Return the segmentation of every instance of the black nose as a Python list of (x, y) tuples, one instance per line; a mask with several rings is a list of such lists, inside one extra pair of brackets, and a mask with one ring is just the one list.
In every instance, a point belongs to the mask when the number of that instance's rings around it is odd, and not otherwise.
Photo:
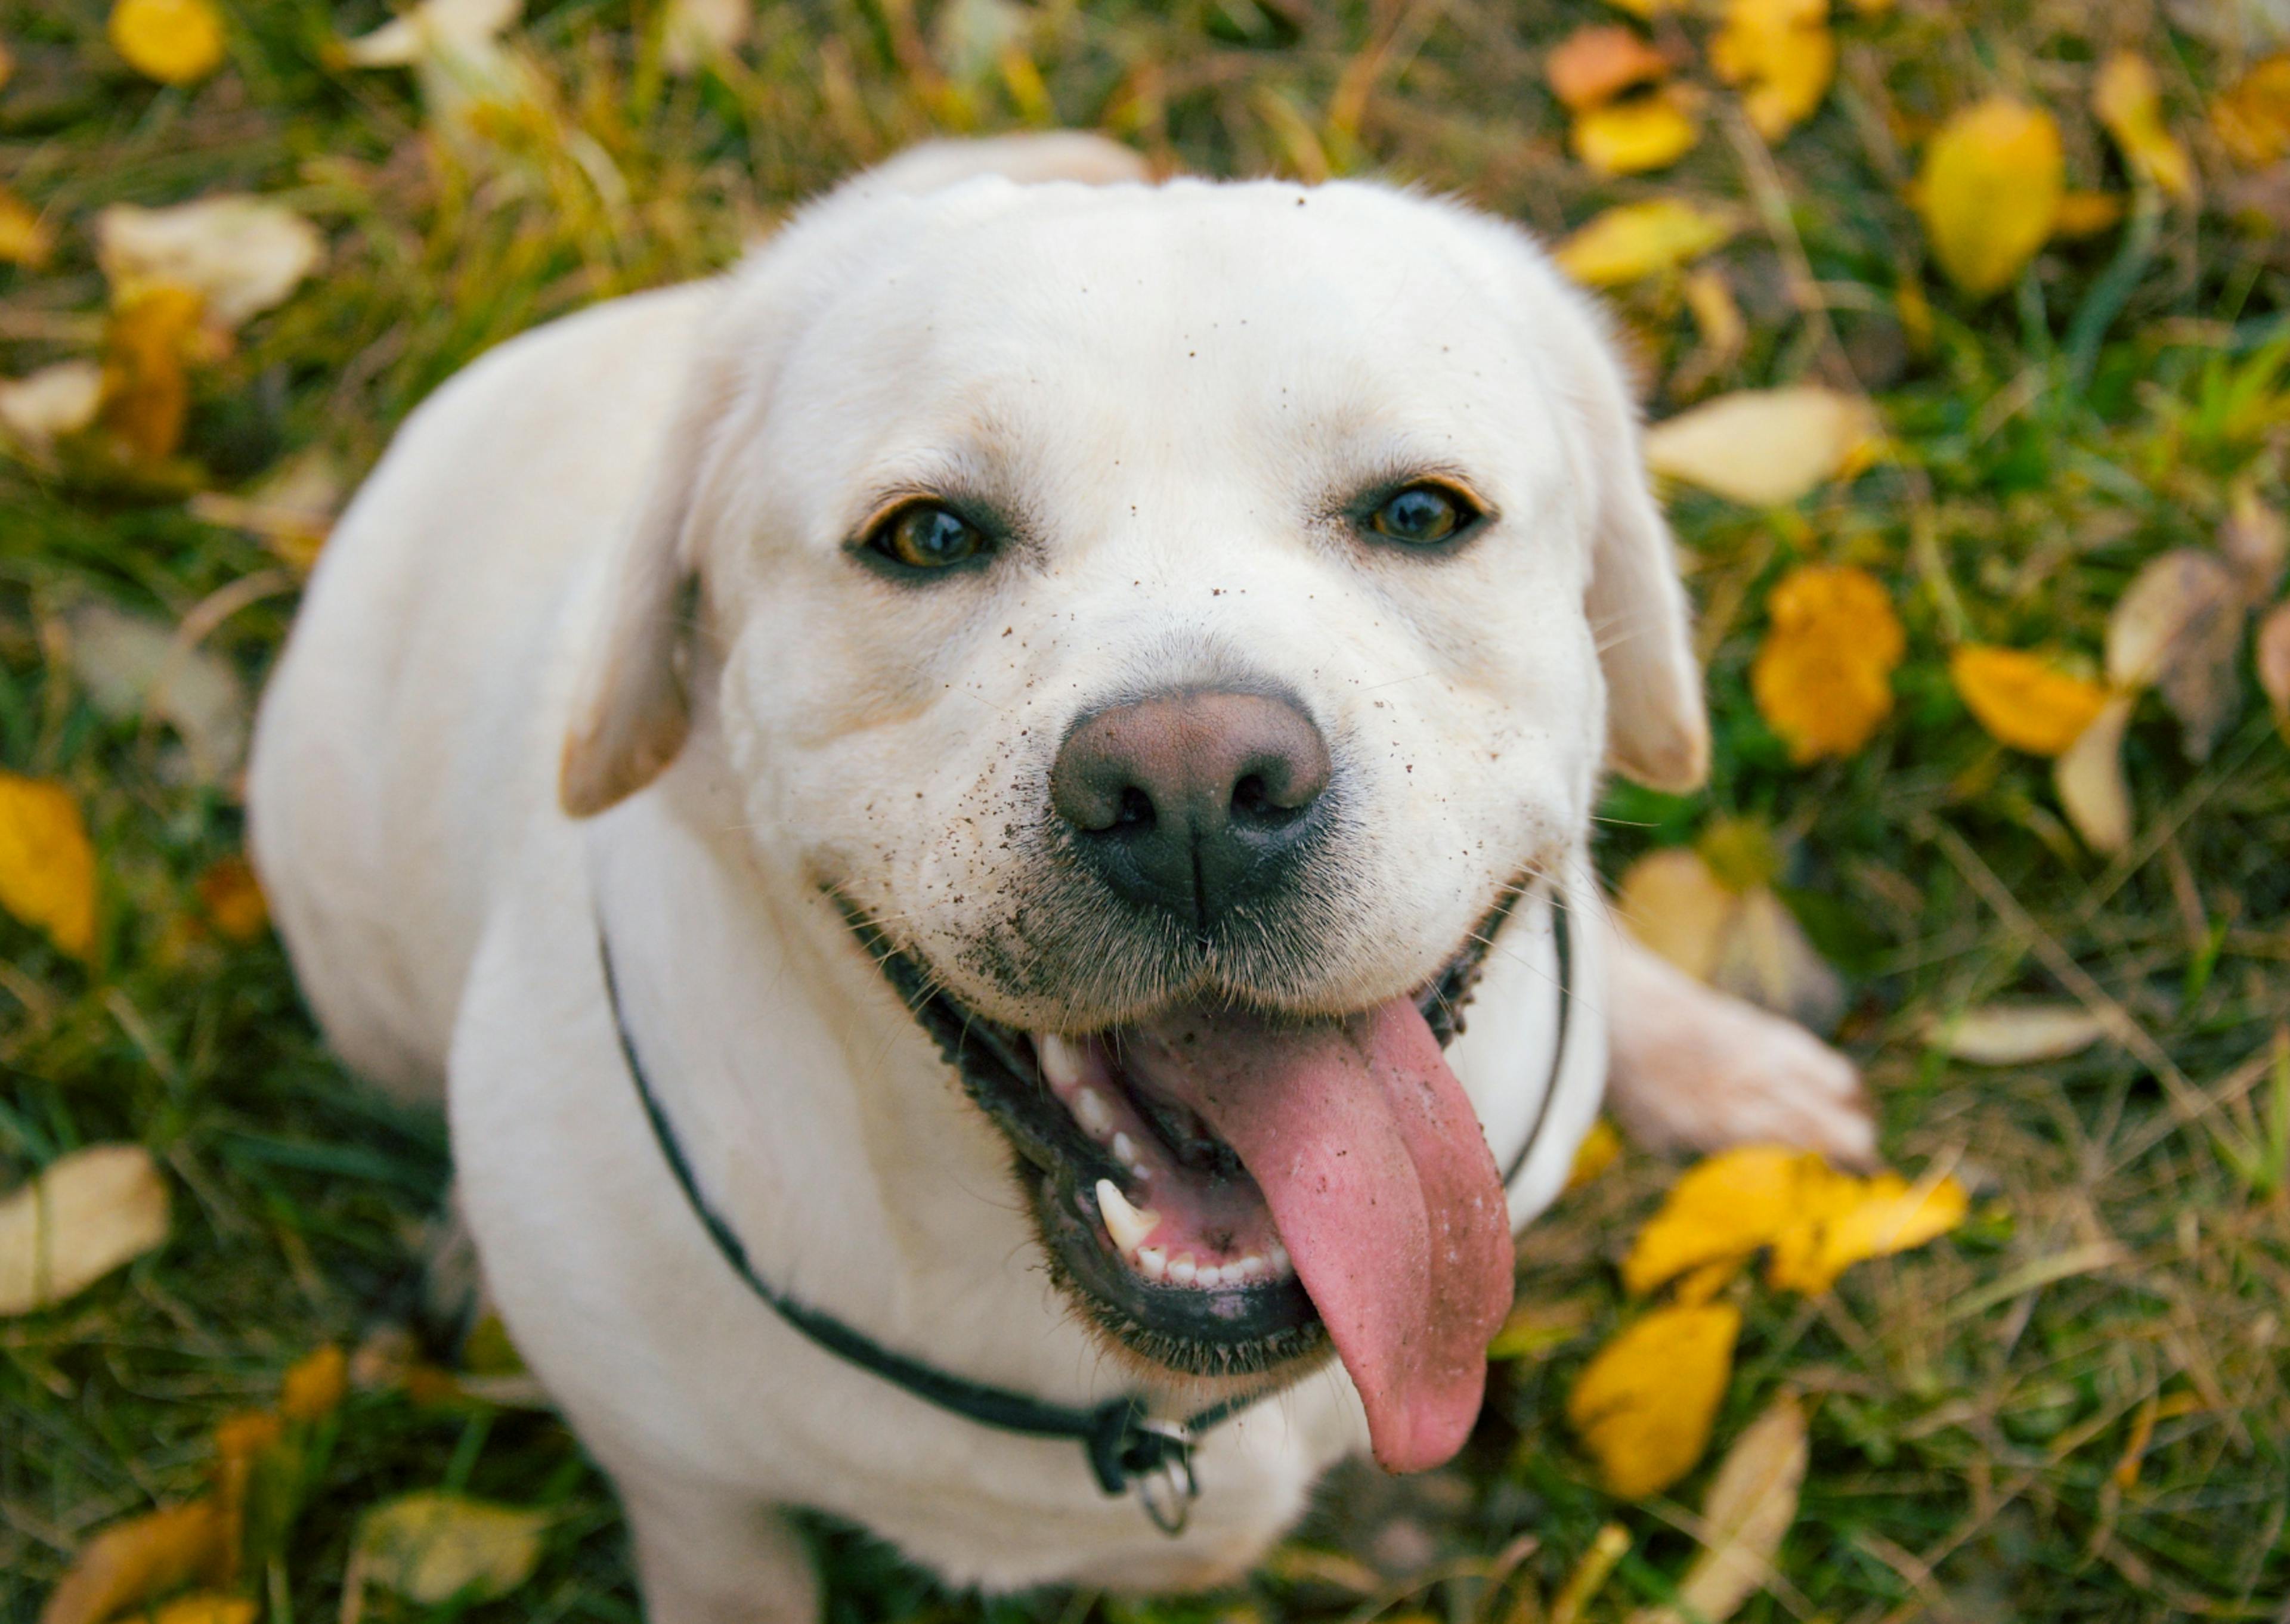
[(1053, 808), (1076, 833), (1081, 851), (1111, 888), (1133, 901), (1166, 911), (1203, 930), (1224, 912), (1278, 884), (1317, 820), (1314, 815), (1331, 775), (1325, 742), (1310, 719), (1292, 702), (1255, 693), (1189, 689), (1109, 708), (1087, 716), (1066, 739), (1052, 772)]

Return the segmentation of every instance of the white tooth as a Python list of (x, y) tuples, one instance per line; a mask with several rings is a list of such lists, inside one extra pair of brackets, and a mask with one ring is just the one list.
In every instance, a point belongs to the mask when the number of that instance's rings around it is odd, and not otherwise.
[(1168, 1278), (1177, 1284), (1189, 1286), (1196, 1284), (1198, 1269), (1197, 1260), (1189, 1253), (1181, 1253), (1168, 1267)]
[(1117, 1251), (1125, 1254), (1133, 1253), (1160, 1222), (1160, 1215), (1150, 1209), (1141, 1210), (1134, 1207), (1110, 1179), (1101, 1179), (1094, 1188), (1101, 1217)]
[(1157, 1246), (1149, 1246), (1141, 1249), (1136, 1255), (1135, 1262), (1141, 1273), (1149, 1280), (1157, 1282), (1163, 1280), (1168, 1268), (1164, 1249)]
[(1115, 1133), (1111, 1141), (1111, 1148), (1115, 1156), (1133, 1171), (1140, 1165), (1141, 1160), (1134, 1142), (1125, 1132), (1119, 1132)]
[(1277, 1277), (1285, 1277), (1293, 1271), (1293, 1262), (1285, 1246), (1276, 1242), (1270, 1250), (1268, 1260), (1271, 1273)]
[(1228, 1267), (1228, 1274), (1240, 1283), (1252, 1282), (1261, 1277), (1267, 1270), (1266, 1259), (1255, 1253), (1247, 1253)]
[(1080, 1082), (1084, 1074), (1083, 1058), (1077, 1046), (1055, 1033), (1040, 1032), (1034, 1035), (1036, 1052), (1045, 1077), (1055, 1090), (1069, 1090)]
[(1227, 1284), (1227, 1272), (1222, 1267), (1205, 1264), (1198, 1269), (1196, 1279), (1196, 1284), (1204, 1289), (1216, 1288)]
[(1073, 1113), (1081, 1126), (1093, 1139), (1103, 1140), (1113, 1125), (1112, 1113), (1103, 1097), (1095, 1090), (1084, 1086), (1076, 1093), (1072, 1105)]

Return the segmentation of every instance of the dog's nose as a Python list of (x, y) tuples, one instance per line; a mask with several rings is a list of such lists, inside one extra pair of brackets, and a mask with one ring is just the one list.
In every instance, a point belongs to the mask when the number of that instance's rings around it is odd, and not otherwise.
[(1205, 928), (1221, 914), (1275, 883), (1317, 821), (1313, 814), (1329, 782), (1331, 765), (1325, 741), (1310, 719), (1293, 703), (1275, 697), (1223, 690), (1186, 690), (1110, 708), (1085, 718), (1063, 744), (1051, 774), (1051, 802), (1101, 876), (1120, 894)]

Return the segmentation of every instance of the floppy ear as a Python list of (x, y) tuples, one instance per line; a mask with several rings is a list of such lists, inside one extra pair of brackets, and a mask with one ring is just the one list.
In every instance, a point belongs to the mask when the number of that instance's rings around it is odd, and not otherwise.
[(1607, 338), (1603, 312), (1568, 288), (1557, 328), (1571, 374), (1569, 390), (1581, 419), (1592, 524), (1591, 560), (1585, 602), (1608, 689), (1608, 763), (1624, 775), (1652, 788), (1679, 794), (1700, 787), (1708, 774), (1710, 739), (1699, 667), (1692, 644), (1690, 607), (1678, 573), (1670, 531), (1648, 487), (1636, 409)]

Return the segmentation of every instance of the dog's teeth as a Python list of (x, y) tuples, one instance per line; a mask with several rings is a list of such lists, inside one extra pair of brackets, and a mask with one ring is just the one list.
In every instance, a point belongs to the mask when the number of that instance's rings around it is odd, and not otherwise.
[(1114, 1120), (1110, 1108), (1096, 1090), (1085, 1086), (1077, 1091), (1072, 1106), (1073, 1114), (1079, 1124), (1092, 1138), (1102, 1140), (1112, 1128)]
[(1162, 1247), (1148, 1246), (1138, 1250), (1135, 1260), (1138, 1269), (1147, 1279), (1157, 1282), (1162, 1281), (1168, 1269), (1165, 1253)]
[(1042, 1032), (1033, 1035), (1036, 1052), (1044, 1076), (1053, 1088), (1061, 1091), (1072, 1088), (1081, 1081), (1084, 1072), (1083, 1056), (1076, 1046), (1057, 1034)]
[(1117, 1250), (1124, 1254), (1133, 1253), (1161, 1220), (1158, 1213), (1150, 1209), (1141, 1210), (1133, 1206), (1113, 1181), (1103, 1178), (1094, 1187), (1100, 1212)]
[(1227, 1267), (1228, 1279), (1236, 1283), (1252, 1283), (1262, 1277), (1267, 1271), (1267, 1261), (1261, 1255), (1248, 1252)]
[(1293, 1272), (1293, 1262), (1285, 1246), (1277, 1241), (1271, 1247), (1267, 1260), (1270, 1274), (1275, 1277), (1285, 1277)]
[(1196, 1284), (1198, 1272), (1198, 1264), (1190, 1253), (1180, 1253), (1167, 1267), (1168, 1278), (1175, 1284), (1190, 1286)]
[(1125, 1132), (1117, 1132), (1112, 1138), (1110, 1147), (1114, 1154), (1132, 1172), (1142, 1177), (1145, 1173), (1141, 1157), (1134, 1142)]

